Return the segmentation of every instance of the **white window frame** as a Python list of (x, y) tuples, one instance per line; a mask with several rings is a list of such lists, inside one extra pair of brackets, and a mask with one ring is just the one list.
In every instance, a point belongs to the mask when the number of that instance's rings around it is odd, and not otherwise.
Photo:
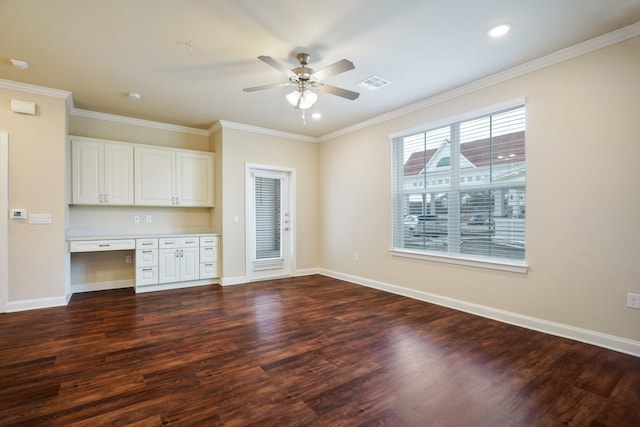
[[(525, 255), (525, 260), (515, 260), (500, 258), (490, 258), (457, 253), (451, 253), (420, 250), (414, 250), (407, 248), (394, 246), (394, 227), (396, 203), (396, 188), (394, 187), (395, 173), (396, 168), (392, 164), (392, 191), (391, 216), (392, 220), (390, 241), (391, 245), (390, 254), (393, 256), (430, 261), (497, 270), (518, 273), (528, 273), (528, 266)], [(389, 135), (391, 143), (391, 158), (393, 163), (395, 157), (393, 151), (395, 147), (393, 143), (394, 139), (425, 131), (429, 129), (434, 129), (474, 118), (526, 104), (525, 98), (521, 97), (455, 116), (400, 131)]]

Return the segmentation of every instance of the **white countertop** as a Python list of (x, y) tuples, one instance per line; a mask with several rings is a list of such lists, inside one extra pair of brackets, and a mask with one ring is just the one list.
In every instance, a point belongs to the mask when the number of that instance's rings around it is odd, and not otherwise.
[(141, 229), (70, 229), (66, 231), (66, 241), (98, 240), (131, 239), (139, 238), (174, 237), (196, 235), (220, 235), (214, 229), (210, 228), (177, 229), (165, 228), (155, 228)]

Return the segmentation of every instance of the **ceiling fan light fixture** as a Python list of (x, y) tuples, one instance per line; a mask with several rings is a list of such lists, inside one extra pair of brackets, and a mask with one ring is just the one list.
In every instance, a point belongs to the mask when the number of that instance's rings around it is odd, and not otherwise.
[(287, 95), (286, 97), (289, 103), (295, 107), (302, 109), (308, 109), (316, 102), (318, 97), (316, 93), (308, 90), (295, 90)]

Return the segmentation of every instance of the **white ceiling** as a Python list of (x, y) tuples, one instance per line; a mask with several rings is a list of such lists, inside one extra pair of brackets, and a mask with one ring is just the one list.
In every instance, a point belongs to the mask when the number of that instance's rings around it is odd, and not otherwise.
[[(323, 0), (314, 2), (291, 0), (0, 0), (0, 78), (70, 91), (76, 108), (204, 129), (220, 119), (310, 136), (323, 136), (402, 107), (640, 21), (640, 0)], [(326, 83), (362, 93), (356, 101), (350, 101), (323, 92), (308, 113), (305, 126), (300, 112), (285, 101), (286, 88), (247, 93), (242, 88), (288, 81), (285, 75), (255, 58), (265, 54), (294, 67), (296, 53), (303, 51), (311, 54), (310, 66), (316, 70), (344, 58), (352, 60), (356, 69), (326, 79)], [(392, 83), (373, 93), (356, 86), (358, 82), (374, 74)], [(513, 30), (501, 39), (489, 39), (487, 32), (492, 25), (508, 22)], [(10, 62), (11, 57), (29, 62), (28, 70), (16, 70)], [(131, 90), (142, 93), (142, 100), (134, 102), (126, 96)], [(315, 111), (324, 115), (317, 121), (309, 117)], [(195, 44), (191, 50), (184, 42)]]

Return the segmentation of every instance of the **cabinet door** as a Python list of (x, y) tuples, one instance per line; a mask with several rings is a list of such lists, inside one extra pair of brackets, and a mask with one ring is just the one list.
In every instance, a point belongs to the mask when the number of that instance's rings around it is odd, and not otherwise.
[(133, 146), (121, 144), (114, 144), (104, 143), (104, 203), (112, 205), (134, 205), (134, 185), (133, 180), (134, 176), (133, 161)]
[(214, 159), (213, 153), (202, 153), (176, 152), (176, 189), (177, 205), (182, 206), (213, 207), (214, 203), (213, 175)]
[(186, 247), (180, 249), (180, 275), (181, 280), (187, 281), (188, 280), (195, 280), (199, 279), (200, 268), (199, 257), (199, 247)]
[(171, 206), (175, 204), (175, 152), (172, 150), (141, 147), (135, 146), (135, 205), (158, 206)]
[(179, 249), (161, 249), (159, 252), (159, 283), (168, 283), (180, 281), (180, 266)]
[(84, 204), (95, 205), (103, 203), (104, 185), (103, 181), (104, 177), (104, 164), (103, 159), (104, 147), (102, 143), (90, 141), (72, 140), (72, 203), (77, 204)]

